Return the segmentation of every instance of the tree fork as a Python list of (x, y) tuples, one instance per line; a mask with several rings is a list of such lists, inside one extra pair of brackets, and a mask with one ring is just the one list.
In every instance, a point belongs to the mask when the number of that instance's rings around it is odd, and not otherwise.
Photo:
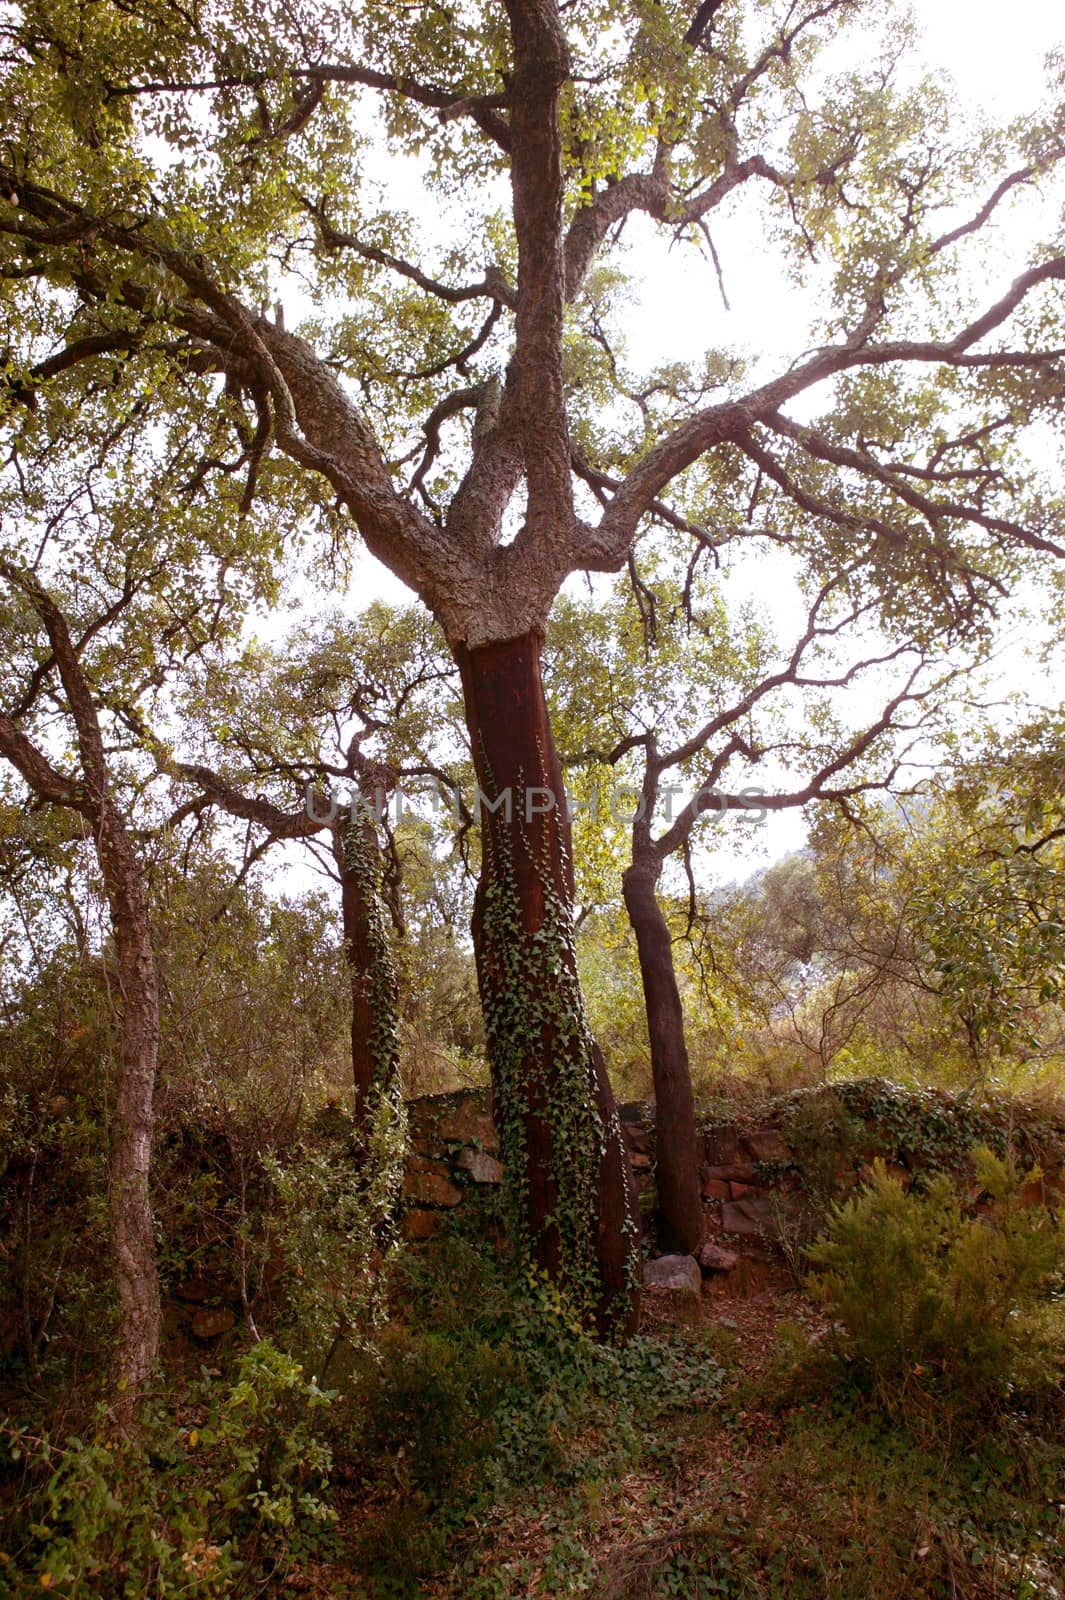
[(541, 1274), (560, 1286), (601, 1333), (628, 1335), (638, 1323), (638, 1215), (635, 1185), (604, 1060), (588, 1028), (577, 970), (572, 911), (574, 888), (570, 829), (563, 782), (542, 685), (540, 635), (531, 631), (514, 639), (457, 651), (477, 777), (482, 790), (482, 870), (474, 910), (473, 933), (508, 1193), (519, 1249)]

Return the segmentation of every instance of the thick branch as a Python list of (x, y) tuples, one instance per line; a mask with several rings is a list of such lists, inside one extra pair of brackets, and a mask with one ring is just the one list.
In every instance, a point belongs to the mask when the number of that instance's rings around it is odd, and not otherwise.
[(102, 734), (95, 704), (65, 619), (56, 604), (31, 573), (17, 570), (5, 562), (0, 562), (0, 575), (25, 594), (44, 625), (75, 726), (85, 779), (88, 800), (100, 815), (108, 807), (109, 785)]
[(19, 773), (37, 798), (58, 805), (76, 809), (91, 819), (94, 812), (84, 789), (58, 772), (41, 752), (5, 713), (0, 712), (0, 752)]
[(509, 92), (512, 139), (511, 177), (514, 221), (518, 245), (518, 288), (514, 354), (506, 386), (513, 395), (528, 489), (526, 540), (535, 546), (537, 555), (556, 549), (561, 536), (567, 541), (572, 514), (572, 482), (562, 367), (564, 291), (561, 227), (563, 197), (562, 148), (559, 113), (560, 93), (570, 71), (566, 42), (554, 0), (506, 0), (514, 48), (514, 69)]
[(207, 767), (195, 763), (176, 762), (167, 764), (167, 771), (197, 786), (209, 803), (217, 805), (231, 815), (263, 827), (273, 839), (310, 838), (332, 825), (331, 821), (317, 820), (304, 808), (294, 812), (287, 812), (258, 796), (249, 796)]
[(1007, 320), (1033, 290), (1046, 282), (1065, 281), (1065, 258), (1055, 257), (1032, 267), (1017, 277), (1003, 296), (950, 340), (942, 341), (901, 340), (862, 347), (850, 343), (822, 348), (787, 372), (742, 397), (703, 409), (653, 447), (625, 478), (588, 542), (587, 565), (615, 570), (623, 564), (640, 520), (667, 484), (694, 463), (707, 450), (728, 439), (748, 438), (751, 424), (775, 416), (783, 404), (823, 381), (847, 370), (900, 363), (942, 364), (959, 367), (1003, 364), (1046, 365), (1047, 355), (1032, 352), (974, 353), (972, 347)]
[(499, 114), (499, 108), (506, 103), (504, 95), (473, 96), (420, 83), (412, 79), (352, 65), (336, 64), (300, 69), (298, 75), (329, 82), (361, 85), (397, 94), (440, 112), (442, 121), (450, 121), (457, 117), (470, 117), (504, 152), (511, 149), (511, 130)]

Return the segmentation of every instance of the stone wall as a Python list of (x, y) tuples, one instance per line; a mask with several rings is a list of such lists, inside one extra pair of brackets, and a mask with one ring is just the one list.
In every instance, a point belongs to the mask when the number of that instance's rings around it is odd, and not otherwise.
[[(1065, 1120), (1007, 1099), (979, 1104), (935, 1090), (907, 1090), (877, 1079), (782, 1097), (759, 1115), (705, 1124), (700, 1133), (702, 1187), (707, 1225), (703, 1272), (729, 1272), (748, 1261), (779, 1262), (813, 1230), (827, 1203), (867, 1179), (878, 1156), (906, 1187), (921, 1170), (952, 1169), (964, 1183), (967, 1151), (979, 1142), (1010, 1151), (1025, 1170), (1038, 1165), (1043, 1174), (1023, 1191), (1031, 1203), (1054, 1203), (1064, 1195)], [(495, 1190), (503, 1176), (489, 1090), (468, 1090), (409, 1102), (412, 1150), (406, 1173), (404, 1232), (413, 1240), (432, 1238), (473, 1194)], [(649, 1255), (654, 1255), (654, 1112), (651, 1104), (639, 1102), (620, 1107), (622, 1126), (639, 1189)]]
[(431, 1238), (445, 1223), (449, 1214), (475, 1192), (495, 1189), (504, 1175), (499, 1157), (499, 1141), (491, 1113), (491, 1098), (489, 1090), (470, 1090), (419, 1098), (408, 1103), (411, 1152), (408, 1158), (404, 1182), (405, 1215), (403, 1225), (405, 1236), (414, 1240)]

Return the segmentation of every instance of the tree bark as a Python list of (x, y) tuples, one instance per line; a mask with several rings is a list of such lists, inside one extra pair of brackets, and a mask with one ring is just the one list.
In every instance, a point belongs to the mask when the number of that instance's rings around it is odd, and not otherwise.
[(120, 1061), (112, 1132), (109, 1210), (111, 1255), (119, 1302), (115, 1357), (117, 1398), (112, 1409), (119, 1426), (127, 1430), (134, 1424), (138, 1403), (158, 1356), (161, 1317), (153, 1222), (149, 1190), (154, 1090), (157, 1069), (159, 1034), (159, 996), (149, 920), (138, 863), (123, 822), (105, 798), (98, 827), (97, 845), (112, 921), (123, 1010)]
[(40, 799), (79, 811), (91, 828), (110, 912), (122, 1005), (121, 1042), (110, 1150), (109, 1249), (118, 1302), (114, 1357), (116, 1394), (111, 1411), (120, 1430), (135, 1428), (140, 1397), (158, 1356), (161, 1320), (158, 1275), (149, 1187), (155, 1085), (160, 1027), (157, 975), (140, 865), (120, 811), (113, 802), (104, 741), (92, 692), (60, 608), (34, 577), (0, 562), (1, 574), (28, 598), (44, 624), (73, 719), (84, 776), (78, 783), (61, 774), (15, 724), (0, 712), (0, 750)]
[(659, 868), (656, 862), (636, 862), (623, 875), (623, 893), (630, 922), (636, 936), (650, 1042), (656, 1109), (656, 1177), (662, 1242), (668, 1249), (694, 1254), (703, 1242), (704, 1226), (694, 1108), (682, 1005), (674, 966), (671, 935), (656, 895)]
[(509, 1201), (519, 1251), (600, 1333), (630, 1333), (638, 1323), (639, 1228), (635, 1184), (603, 1058), (588, 1028), (577, 970), (573, 933), (573, 879), (570, 830), (562, 778), (542, 688), (539, 635), (531, 632), (506, 642), (457, 651), (477, 778), (482, 790), (482, 870), (474, 909), (473, 932)]
[(398, 984), (380, 891), (380, 849), (374, 819), (356, 806), (352, 815), (341, 820), (336, 831), (341, 872), (343, 929), (349, 966), (352, 1007), (351, 1044), (355, 1099), (355, 1125), (361, 1136), (368, 1137), (375, 1109), (383, 1095), (398, 1095)]

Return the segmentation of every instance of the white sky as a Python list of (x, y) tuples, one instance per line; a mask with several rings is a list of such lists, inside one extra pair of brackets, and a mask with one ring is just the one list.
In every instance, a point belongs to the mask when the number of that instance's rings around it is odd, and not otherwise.
[[(731, 308), (723, 308), (712, 266), (666, 251), (641, 220), (629, 229), (634, 242), (629, 261), (639, 284), (627, 334), (631, 359), (639, 368), (670, 359), (688, 359), (708, 345), (743, 347), (789, 363), (800, 351), (810, 300), (788, 283), (779, 258), (743, 221), (714, 216), (714, 233)], [(1057, 6), (1044, 0), (1012, 0), (1006, 9), (999, 0), (925, 0), (917, 9), (925, 40), (924, 64), (952, 76), (961, 97), (999, 123), (1029, 112), (1046, 97), (1046, 54), (1065, 43), (1065, 21)], [(723, 846), (707, 853), (706, 864), (716, 874), (743, 876), (760, 863), (800, 846), (805, 834), (802, 815), (792, 813), (771, 817), (755, 834), (752, 846), (722, 838), (729, 819), (716, 831)], [(377, 598), (406, 604), (411, 593), (368, 554), (362, 554), (349, 595), (355, 605)], [(1003, 684), (1022, 682), (1026, 671), (1019, 633), (1001, 661)], [(773, 608), (782, 628), (790, 629), (799, 613), (793, 596), (780, 587)], [(390, 204), (401, 203), (411, 175), (383, 167), (379, 176), (391, 176)], [(1003, 283), (1011, 278), (1008, 225), (999, 242)], [(772, 587), (761, 572), (749, 581), (765, 600)], [(871, 690), (869, 704), (879, 706), (882, 696)]]

